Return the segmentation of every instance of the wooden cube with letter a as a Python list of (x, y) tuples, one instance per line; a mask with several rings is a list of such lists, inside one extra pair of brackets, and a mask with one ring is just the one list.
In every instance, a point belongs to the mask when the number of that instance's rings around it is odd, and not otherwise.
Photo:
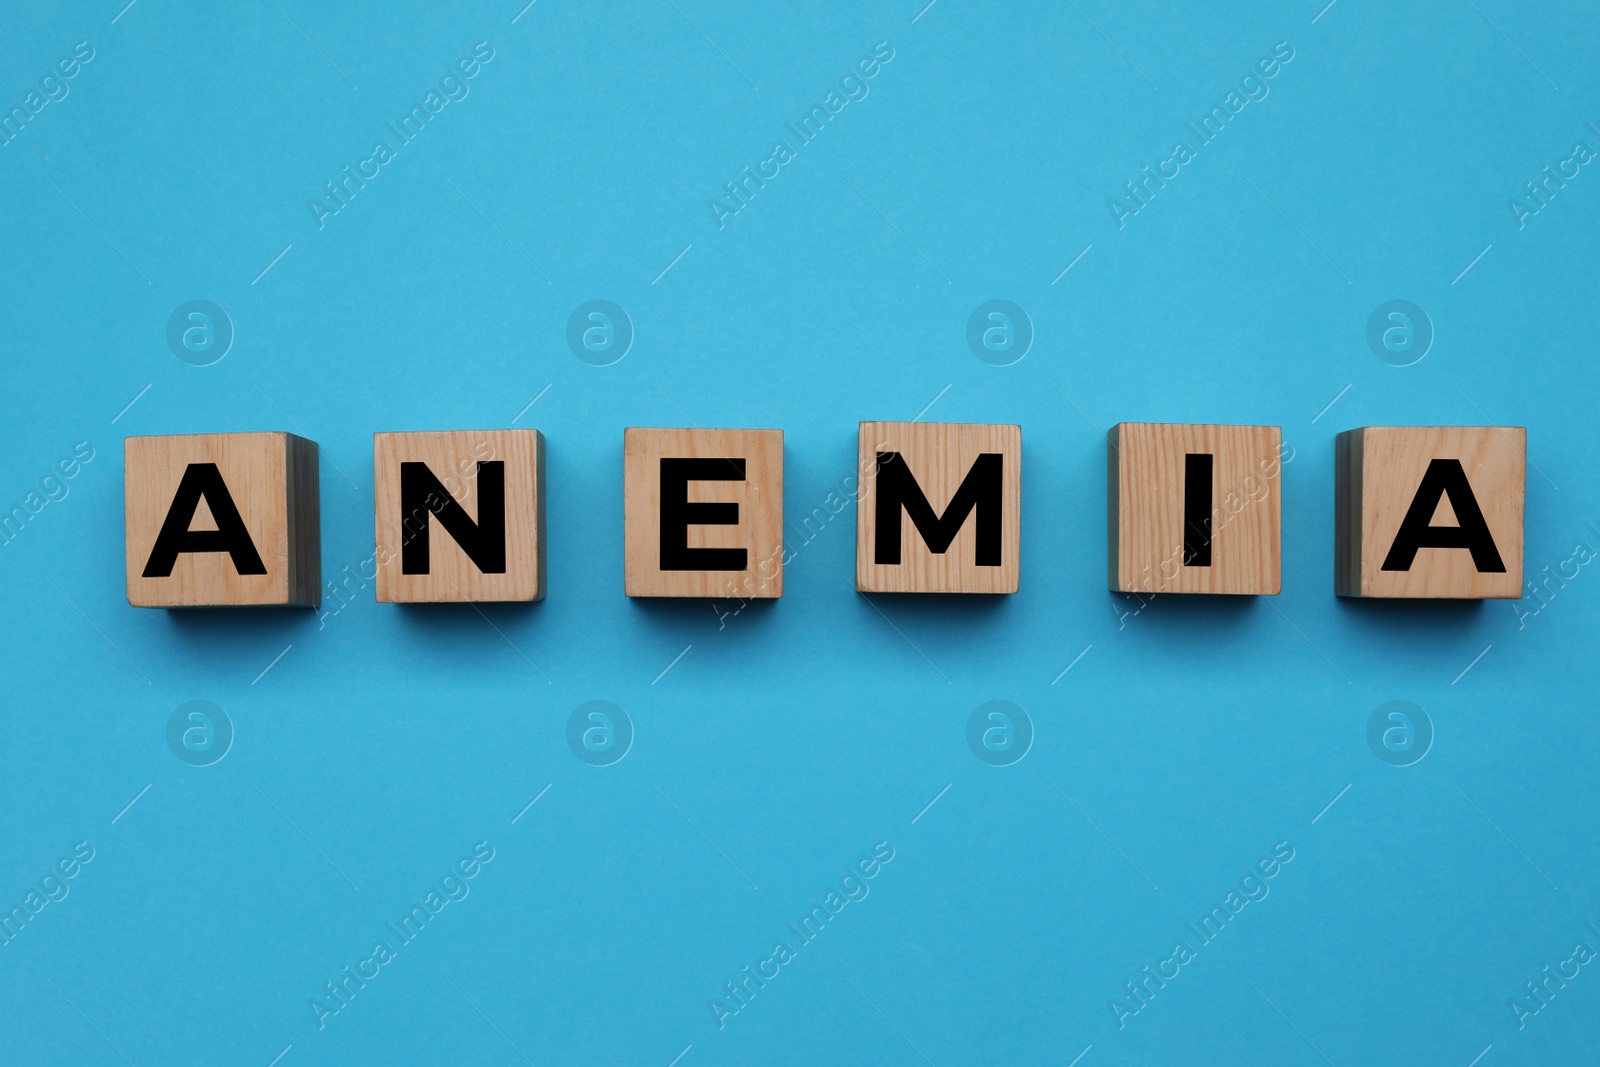
[(264, 432), (131, 437), (125, 439), (125, 542), (127, 599), (134, 607), (317, 606), (321, 598), (317, 445), (287, 432)]
[(374, 435), (377, 600), (383, 603), (540, 601), (545, 594), (544, 443), (538, 430), (382, 432)]
[(856, 589), (862, 592), (929, 593), (1014, 593), (1019, 589), (1021, 428), (1014, 424), (933, 424), (897, 422), (861, 422), (858, 441), (861, 492), (858, 497)]
[(783, 434), (781, 430), (627, 428), (624, 443), (625, 521), (625, 593), (634, 597), (721, 597), (751, 599), (780, 598), (783, 585)]
[(1522, 427), (1368, 427), (1339, 433), (1336, 445), (1336, 593), (1343, 596), (1393, 598), (1521, 598), (1523, 585), (1526, 430)]
[(1272, 426), (1141, 423), (1119, 423), (1108, 435), (1108, 571), (1111, 590), (1131, 593), (1278, 594), (1281, 587), (1281, 430)]

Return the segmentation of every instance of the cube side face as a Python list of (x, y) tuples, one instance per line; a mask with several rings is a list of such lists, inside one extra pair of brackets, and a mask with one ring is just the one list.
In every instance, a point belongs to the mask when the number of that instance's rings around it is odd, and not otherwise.
[(288, 486), (286, 497), (288, 513), (290, 564), (290, 603), (316, 608), (321, 601), (320, 490), (318, 447), (314, 441), (288, 433)]
[(1361, 556), (1361, 514), (1363, 450), (1364, 430), (1357, 429), (1338, 433), (1335, 444), (1335, 545), (1334, 578), (1336, 596), (1360, 596)]
[[(388, 603), (528, 602), (542, 599), (545, 589), (543, 438), (537, 430), (428, 431), (374, 434), (377, 601)], [(448, 528), (446, 520), (427, 502), (429, 494), (439, 498), (439, 487), (445, 491), (438, 504), (452, 513), (448, 521), (469, 536), (486, 518), (482, 505), (485, 488), (503, 502), (504, 544), (491, 536), (498, 524), (483, 527), (484, 541), (468, 540), (487, 567), (481, 565)], [(423, 464), (425, 477), (413, 477), (409, 502), (403, 464)], [(410, 548), (412, 573), (407, 573), (407, 544)]]
[(537, 458), (535, 471), (536, 485), (536, 508), (535, 523), (537, 582), (535, 601), (543, 600), (548, 591), (547, 511), (546, 506), (546, 450), (542, 433), (536, 433)]
[[(1014, 424), (932, 424), (893, 422), (861, 422), (858, 436), (857, 581), (860, 592), (1008, 594), (1018, 592), (1020, 576), (1020, 519), (1021, 427)], [(886, 520), (899, 522), (898, 540), (886, 531), (886, 546), (898, 541), (898, 563), (880, 560), (877, 508), (886, 490), (917, 507), (925, 500), (929, 512), (922, 520), (955, 519), (950, 507), (965, 483), (968, 488), (962, 507), (972, 505), (943, 551), (935, 551), (917, 520), (904, 506), (886, 509)], [(879, 453), (893, 453), (902, 458), (894, 469), (879, 467)], [(995, 519), (985, 513), (991, 508), (999, 522), (980, 538), (980, 526)], [(998, 504), (991, 502), (993, 474), (998, 474)]]
[(1122, 423), (1116, 429), (1110, 461), (1117, 489), (1107, 497), (1116, 507), (1112, 589), (1123, 592), (1275, 595), (1281, 590), (1281, 432), (1278, 427), (1189, 424)]
[[(274, 432), (129, 437), (125, 439), (125, 556), (127, 600), (135, 607), (285, 606), (310, 604), (293, 580), (289, 434)], [(216, 531), (222, 525), (214, 511), (226, 509), (229, 500), (264, 573), (248, 573), (252, 560), (227, 551), (178, 551), (167, 573), (144, 576), (147, 568), (165, 572), (167, 563), (152, 557), (170, 512), (176, 511), (174, 533)], [(188, 481), (188, 505), (180, 499), (179, 488)]]
[[(1474, 427), (1366, 427), (1361, 432), (1362, 471), (1360, 505), (1359, 596), (1380, 598), (1518, 599), (1522, 595), (1525, 502), (1526, 430), (1522, 427)], [(1385, 569), (1404, 523), (1418, 500), (1431, 501), (1442, 486), (1447, 488), (1426, 520), (1433, 529), (1476, 524), (1469, 512), (1465, 524), (1451, 489), (1462, 492), (1461, 503), (1479, 512), (1503, 571), (1481, 569), (1473, 552), (1461, 547), (1420, 547), (1402, 569)]]
[[(629, 597), (774, 599), (782, 597), (784, 552), (783, 485), (783, 431), (766, 429), (633, 428), (624, 431), (624, 587)], [(733, 553), (743, 552), (743, 567), (734, 567)], [(668, 508), (668, 522), (663, 523), (663, 504)]]
[(1106, 458), (1107, 510), (1107, 560), (1108, 588), (1113, 591), (1122, 591), (1122, 583), (1119, 571), (1121, 529), (1120, 514), (1121, 489), (1120, 484), (1120, 442), (1121, 424), (1113, 426), (1106, 434), (1107, 446)]

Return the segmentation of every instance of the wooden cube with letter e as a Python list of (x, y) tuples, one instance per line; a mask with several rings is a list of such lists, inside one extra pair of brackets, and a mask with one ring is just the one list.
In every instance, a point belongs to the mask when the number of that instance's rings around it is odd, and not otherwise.
[(1343, 596), (1385, 598), (1517, 599), (1522, 596), (1526, 452), (1525, 427), (1367, 427), (1339, 433), (1336, 444), (1336, 593)]
[(1273, 426), (1142, 423), (1119, 423), (1108, 435), (1108, 571), (1111, 590), (1131, 593), (1278, 594), (1281, 586), (1281, 430)]
[(376, 433), (374, 439), (377, 600), (381, 602), (523, 602), (541, 600), (545, 594), (544, 441), (536, 429)]
[(632, 597), (675, 597), (767, 599), (782, 597), (784, 553), (783, 526), (783, 434), (782, 430), (627, 428), (624, 441), (625, 547), (625, 593)]
[(1013, 424), (935, 424), (896, 422), (861, 422), (858, 443), (860, 490), (858, 497), (856, 589), (862, 592), (925, 593), (1014, 593), (1019, 589), (1021, 428)]
[(125, 543), (127, 599), (134, 607), (317, 606), (321, 598), (317, 444), (287, 432), (262, 432), (128, 437), (125, 441)]

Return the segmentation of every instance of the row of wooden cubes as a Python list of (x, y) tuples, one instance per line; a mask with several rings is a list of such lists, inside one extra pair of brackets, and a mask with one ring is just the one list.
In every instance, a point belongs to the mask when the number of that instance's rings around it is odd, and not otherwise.
[[(317, 605), (320, 599), (318, 467), (315, 443), (284, 432), (129, 437), (125, 443), (127, 594), (134, 606)], [(1335, 592), (1348, 596), (1420, 598), (1516, 598), (1521, 595), (1526, 433), (1521, 427), (1370, 427), (1340, 433), (1337, 443)], [(1281, 586), (1281, 432), (1276, 426), (1121, 423), (1108, 434), (1109, 588), (1136, 593), (1277, 594)], [(819, 528), (856, 501), (856, 587), (863, 592), (1014, 594), (1020, 575), (1021, 430), (1018, 425), (862, 422), (857, 470), (794, 528)], [(538, 601), (546, 591), (544, 440), (535, 429), (374, 434), (377, 600), (385, 602)], [(629, 429), (624, 444), (625, 593), (631, 597), (774, 598), (782, 595), (785, 546), (782, 431), (758, 429)]]

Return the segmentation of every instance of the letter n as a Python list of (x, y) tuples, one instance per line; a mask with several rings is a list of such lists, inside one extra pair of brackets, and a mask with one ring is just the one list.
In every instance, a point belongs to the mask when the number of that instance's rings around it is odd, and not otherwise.
[(544, 594), (544, 452), (542, 435), (535, 429), (374, 434), (377, 555), (377, 599), (381, 602), (511, 602), (539, 600)]
[(427, 516), (432, 515), (478, 569), (485, 574), (504, 574), (506, 564), (505, 461), (476, 461), (475, 485), (478, 515), (476, 521), (423, 461), (400, 463), (402, 529), (402, 574), (423, 575), (431, 573), (431, 528)]

